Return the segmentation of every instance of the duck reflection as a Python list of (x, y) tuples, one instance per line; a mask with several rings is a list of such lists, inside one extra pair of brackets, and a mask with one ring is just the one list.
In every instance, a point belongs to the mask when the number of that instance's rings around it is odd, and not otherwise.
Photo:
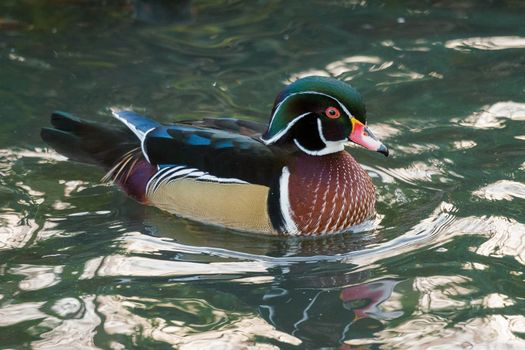
[(393, 279), (385, 279), (364, 283), (360, 283), (370, 275), (366, 272), (325, 276), (318, 277), (292, 278), (269, 289), (262, 298), (263, 302), (259, 307), (261, 316), (280, 331), (285, 332), (301, 340), (305, 347), (344, 345), (344, 341), (352, 337), (352, 329), (354, 325), (362, 332), (363, 328), (355, 323), (362, 320), (369, 332), (383, 328), (381, 321), (393, 319), (402, 316), (403, 312), (394, 310), (383, 310), (380, 306), (391, 297), (395, 287), (401, 281)]
[(402, 316), (402, 311), (383, 311), (378, 307), (390, 297), (395, 287), (400, 281), (386, 279), (373, 282), (343, 288), (340, 294), (340, 298), (343, 302), (343, 306), (344, 308), (353, 312), (356, 320), (368, 317), (378, 320), (390, 320)]

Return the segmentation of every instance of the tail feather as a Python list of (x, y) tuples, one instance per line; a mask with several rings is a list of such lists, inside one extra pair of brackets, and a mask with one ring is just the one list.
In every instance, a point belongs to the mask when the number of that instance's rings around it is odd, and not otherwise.
[(54, 128), (43, 128), (41, 131), (41, 136), (43, 140), (62, 154), (73, 160), (81, 162), (100, 165), (106, 169), (110, 169), (121, 159), (123, 155), (140, 146), (140, 141), (130, 130), (122, 126), (120, 127), (83, 120), (64, 112), (54, 112), (51, 117), (51, 123)]
[(70, 159), (83, 163), (94, 164), (98, 164), (92, 156), (84, 151), (79, 145), (81, 141), (77, 136), (59, 129), (47, 128), (42, 128), (41, 132), (41, 136), (44, 141), (58, 152)]

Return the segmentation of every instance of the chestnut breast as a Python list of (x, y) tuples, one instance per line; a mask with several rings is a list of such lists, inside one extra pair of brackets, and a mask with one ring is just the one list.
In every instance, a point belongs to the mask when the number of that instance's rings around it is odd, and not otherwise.
[(354, 225), (361, 223), (374, 214), (375, 198), (375, 188), (369, 176), (348, 152), (344, 151), (322, 156), (303, 155), (299, 156), (290, 164), (289, 191), (290, 212), (299, 232), (303, 235), (319, 235), (344, 231)]

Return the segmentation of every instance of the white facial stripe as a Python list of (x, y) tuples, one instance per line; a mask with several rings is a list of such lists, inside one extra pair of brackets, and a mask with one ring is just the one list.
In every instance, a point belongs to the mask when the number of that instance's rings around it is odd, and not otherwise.
[(300, 150), (309, 155), (318, 156), (320, 156), (338, 152), (344, 150), (344, 143), (338, 144), (340, 143), (332, 142), (335, 144), (326, 147), (320, 150), (316, 151), (309, 150), (303, 147), (297, 140), (298, 139), (294, 139), (295, 144)]
[(293, 119), (286, 127), (287, 128), (283, 129), (271, 138), (267, 140), (261, 139), (266, 145), (273, 143), (279, 139), (288, 132), (293, 125), (294, 125), (301, 119), (305, 116), (311, 113), (312, 112), (308, 112), (303, 114), (302, 114)]
[(321, 139), (326, 146), (327, 147), (322, 150), (318, 152), (326, 152), (325, 154), (333, 153), (344, 150), (344, 145), (347, 141), (346, 139), (341, 141), (329, 141), (325, 138), (322, 126), (322, 122), (319, 118), (317, 119), (318, 131), (319, 135)]
[(269, 129), (270, 129), (273, 123), (275, 115), (277, 114), (284, 102), (293, 96), (297, 95), (308, 94), (312, 94), (319, 95), (331, 98), (335, 100), (339, 105), (343, 111), (347, 114), (349, 118), (352, 118), (353, 116), (343, 104), (336, 98), (330, 95), (314, 91), (305, 91), (303, 92), (299, 92), (293, 93), (288, 96), (279, 103), (276, 108), (273, 114), (270, 122)]
[(338, 141), (329, 141), (325, 138), (322, 126), (322, 122), (318, 117), (317, 119), (318, 133), (322, 141), (326, 146), (326, 147), (320, 150), (316, 151), (309, 150), (302, 146), (297, 139), (293, 140), (295, 144), (299, 149), (305, 153), (310, 155), (319, 156), (338, 152), (344, 150), (344, 147), (348, 140)]

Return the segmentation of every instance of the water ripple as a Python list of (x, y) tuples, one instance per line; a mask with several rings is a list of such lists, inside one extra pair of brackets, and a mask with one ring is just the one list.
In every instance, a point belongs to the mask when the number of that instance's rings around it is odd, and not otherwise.
[(480, 111), (475, 113), (459, 122), (463, 125), (474, 128), (485, 129), (497, 129), (505, 127), (505, 120), (525, 121), (525, 103), (521, 103), (510, 101), (499, 102), (489, 106), (484, 106)]
[(450, 40), (444, 43), (446, 48), (462, 51), (469, 51), (470, 49), (487, 50), (521, 49), (525, 48), (525, 38), (517, 36), (494, 36), (490, 37), (476, 37), (461, 39)]
[[(0, 62), (5, 66), (0, 89), (0, 202), (0, 335), (2, 348), (70, 349), (200, 348), (483, 349), (525, 349), (524, 284), (525, 254), (523, 124), (525, 113), (523, 87), (525, 38), (520, 36), (522, 3), (482, 4), (469, 0), (447, 4), (414, 2), (403, 7), (355, 0), (335, 0), (327, 2), (275, 1), (177, 1), (92, 1), (69, 0), (66, 7), (51, 1), (0, 1)], [(393, 150), (389, 159), (355, 148), (350, 150), (372, 177), (378, 193), (378, 220), (365, 232), (327, 237), (315, 240), (246, 235), (185, 220), (133, 202), (115, 187), (98, 185), (103, 172), (67, 162), (55, 153), (42, 149), (37, 129), (48, 125), (47, 112), (58, 107), (98, 121), (108, 122), (105, 106), (130, 105), (165, 122), (222, 114), (266, 122), (273, 98), (282, 83), (310, 74), (334, 76), (356, 85), (367, 102), (372, 128)]]
[(278, 330), (259, 317), (239, 313), (230, 323), (216, 329), (203, 330), (199, 333), (184, 323), (180, 322), (176, 318), (172, 320), (157, 318), (153, 321), (143, 317), (132, 311), (134, 307), (138, 306), (136, 301), (117, 295), (112, 296), (100, 296), (96, 299), (99, 306), (98, 311), (106, 317), (104, 328), (109, 335), (137, 335), (137, 329), (144, 338), (160, 341), (176, 346), (181, 349), (228, 348), (233, 344), (249, 344), (253, 336), (262, 336), (282, 342), (286, 344), (298, 345), (302, 342), (294, 337)]
[[(474, 317), (466, 321), (450, 326), (445, 318), (426, 314), (421, 314), (402, 324), (377, 333), (373, 343), (388, 344), (389, 349), (425, 349), (440, 350), (449, 349), (453, 350), (474, 349), (496, 349), (517, 350), (525, 348), (525, 341), (514, 333), (519, 329), (525, 329), (525, 317), (517, 315), (491, 315), (484, 317)], [(358, 339), (345, 342), (349, 345), (360, 345), (368, 343)]]
[[(270, 268), (279, 266), (283, 267), (302, 262), (317, 262), (324, 261), (341, 262), (366, 266), (376, 261), (418, 249), (433, 242), (441, 236), (437, 241), (449, 238), (448, 228), (457, 219), (451, 214), (455, 209), (451, 205), (443, 203), (430, 218), (424, 220), (406, 233), (392, 240), (356, 251), (351, 251), (343, 254), (329, 255), (291, 256), (273, 257), (265, 255), (252, 254), (221, 248), (180, 244), (170, 239), (145, 236), (139, 233), (128, 233), (121, 238), (121, 248), (125, 248), (128, 253), (151, 253), (152, 257), (120, 255), (112, 255), (89, 260), (85, 265), (81, 279), (90, 279), (96, 276), (163, 276), (201, 278), (198, 276), (215, 275), (225, 279), (229, 275), (261, 273), (266, 273)], [(239, 261), (202, 263), (186, 261), (163, 261), (162, 265), (153, 256), (163, 251), (168, 251), (199, 256), (203, 254), (228, 259), (233, 259)], [(323, 246), (323, 241), (319, 241), (319, 245)]]
[(510, 201), (514, 198), (518, 198), (525, 199), (525, 184), (520, 182), (513, 181), (507, 180), (501, 180), (494, 183), (490, 184), (475, 191), (473, 193), (475, 196), (489, 200), (505, 200)]
[(26, 276), (23, 280), (19, 282), (19, 289), (25, 291), (32, 291), (50, 287), (57, 284), (62, 280), (61, 275), (63, 271), (63, 266), (22, 265), (21, 266), (13, 267), (8, 270), (7, 273)]

